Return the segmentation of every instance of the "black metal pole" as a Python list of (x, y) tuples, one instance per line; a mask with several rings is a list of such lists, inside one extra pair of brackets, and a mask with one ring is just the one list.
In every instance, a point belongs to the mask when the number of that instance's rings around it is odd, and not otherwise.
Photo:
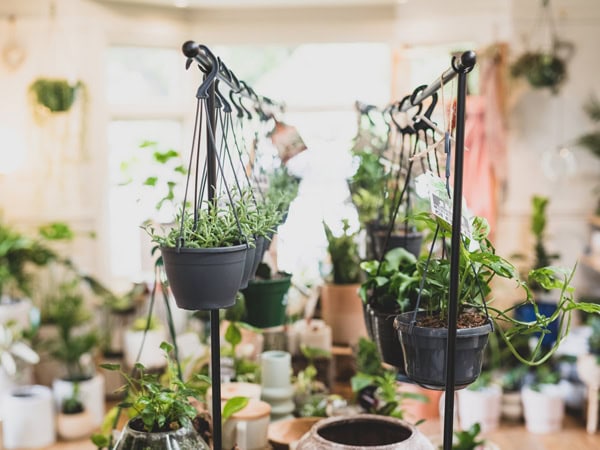
[[(213, 432), (213, 449), (218, 450), (222, 449), (221, 398), (220, 347), (220, 332), (219, 309), (210, 310), (211, 360), (212, 404)], [(209, 96), (207, 100), (207, 125), (213, 132), (207, 131), (206, 135), (207, 147), (207, 175), (208, 189), (207, 191), (209, 207), (213, 207), (212, 203), (215, 197), (215, 191), (217, 178), (216, 165), (216, 155), (215, 140), (210, 138), (216, 134), (215, 86), (213, 82), (209, 90)]]
[[(454, 163), (454, 180), (452, 226), (450, 272), (449, 298), (448, 313), (448, 327), (446, 361), (446, 381), (444, 419), (444, 450), (452, 450), (454, 412), (456, 331), (457, 325), (460, 250), (461, 240), (462, 194), (464, 145), (466, 89), (466, 82), (467, 74), (470, 68), (457, 67), (458, 75), (457, 101), (456, 112), (456, 143)], [(470, 67), (475, 64), (475, 55), (471, 52), (470, 58), (472, 59)]]

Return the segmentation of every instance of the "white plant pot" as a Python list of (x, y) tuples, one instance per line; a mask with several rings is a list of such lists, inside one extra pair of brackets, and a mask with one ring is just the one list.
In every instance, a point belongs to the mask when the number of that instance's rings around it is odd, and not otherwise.
[[(8, 393), (15, 388), (19, 386), (30, 385), (33, 381), (33, 367), (30, 365), (25, 363), (17, 362), (17, 374), (13, 377), (8, 375), (0, 365), (0, 398), (2, 398), (4, 394)], [(0, 403), (0, 416), (2, 413), (2, 403)]]
[(89, 411), (84, 410), (83, 412), (75, 414), (67, 414), (59, 413), (57, 417), (57, 430), (59, 437), (63, 440), (71, 440), (82, 439), (90, 436), (96, 427), (92, 416)]
[(543, 434), (557, 432), (561, 430), (564, 416), (565, 405), (560, 388), (556, 385), (541, 385), (539, 392), (535, 391), (528, 387), (522, 388), (522, 398), (526, 427), (529, 432)]
[[(146, 336), (143, 349), (139, 361), (148, 369), (158, 369), (166, 366), (166, 360), (163, 352), (160, 348), (160, 344), (167, 339), (164, 330), (162, 327), (154, 330), (149, 330)], [(124, 353), (126, 366), (131, 368), (135, 365), (137, 356), (141, 347), (144, 335), (143, 331), (126, 330), (124, 337)]]
[[(98, 427), (102, 424), (105, 412), (104, 389), (104, 377), (98, 373), (91, 379), (79, 382), (79, 396), (85, 410), (89, 412), (91, 416), (93, 425)], [(56, 411), (59, 411), (63, 400), (72, 396), (74, 384), (74, 382), (61, 379), (55, 379), (53, 383), (53, 391)]]
[(489, 386), (479, 390), (462, 389), (457, 392), (458, 400), (458, 412), (462, 429), (468, 429), (476, 423), (480, 423), (482, 433), (487, 433), (495, 430), (498, 428), (500, 420), (502, 399), (502, 391), (500, 387), (496, 386)]
[(6, 394), (1, 400), (5, 412), (2, 417), (3, 425), (3, 441), (5, 449), (32, 448), (46, 448), (55, 442), (55, 410), (50, 389), (44, 386), (36, 385), (18, 387)]
[(294, 391), (291, 382), (291, 356), (288, 352), (280, 351), (268, 351), (262, 353), (260, 358), (261, 364), (261, 383), (262, 391), (261, 398), (271, 405), (271, 418), (274, 420), (290, 417), (295, 407), (293, 400)]
[(599, 356), (594, 354), (587, 353), (578, 356), (577, 363), (577, 370), (579, 378), (587, 385), (590, 386), (600, 387), (600, 364), (598, 361)]

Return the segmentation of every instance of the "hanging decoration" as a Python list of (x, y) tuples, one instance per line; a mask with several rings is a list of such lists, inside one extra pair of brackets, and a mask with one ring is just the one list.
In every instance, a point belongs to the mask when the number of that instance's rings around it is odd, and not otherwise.
[(550, 45), (545, 48), (541, 46), (537, 49), (526, 50), (511, 66), (511, 75), (516, 78), (524, 78), (533, 88), (538, 89), (549, 88), (553, 94), (557, 94), (567, 77), (567, 66), (573, 54), (575, 48), (573, 44), (560, 38), (557, 33), (553, 15), (549, 0), (542, 0), (540, 15), (537, 25), (534, 29), (541, 28), (540, 33), (549, 33)]

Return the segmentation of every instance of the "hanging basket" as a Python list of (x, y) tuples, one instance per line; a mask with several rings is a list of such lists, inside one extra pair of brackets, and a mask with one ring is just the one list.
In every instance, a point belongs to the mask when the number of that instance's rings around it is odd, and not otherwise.
[[(406, 375), (411, 379), (425, 388), (437, 390), (444, 390), (446, 386), (446, 372), (447, 328), (427, 328), (411, 324), (415, 311), (398, 315), (394, 322), (394, 326), (397, 330), (404, 354)], [(456, 329), (455, 383), (455, 389), (462, 389), (475, 381), (480, 376), (485, 346), (492, 328), (491, 322), (482, 326), (470, 328)], [(424, 316), (424, 312), (417, 313), (417, 318)]]
[(423, 240), (423, 234), (420, 232), (410, 232), (406, 233), (402, 230), (395, 230), (390, 236), (386, 244), (386, 237), (390, 226), (373, 221), (367, 225), (367, 231), (368, 241), (367, 245), (368, 249), (371, 254), (371, 259), (379, 259), (390, 250), (396, 248), (403, 248), (418, 258), (421, 252), (421, 247)]
[(285, 316), (287, 304), (286, 297), (287, 292), (291, 284), (291, 274), (280, 273), (279, 278), (275, 278), (267, 280), (256, 280), (249, 282), (248, 287), (242, 291), (245, 297), (247, 313), (246, 322), (251, 325), (260, 328), (268, 328), (283, 325), (285, 321)]
[(247, 288), (249, 280), (254, 278), (255, 270), (253, 271), (254, 264), (256, 257), (257, 248), (255, 243), (255, 247), (248, 247), (244, 264), (243, 274), (242, 275), (242, 279), (240, 283), (240, 289)]
[(372, 336), (373, 340), (376, 344), (378, 350), (381, 357), (382, 361), (396, 367), (399, 373), (405, 374), (403, 349), (398, 340), (394, 326), (395, 314), (387, 312), (379, 312), (371, 307), (369, 308)]
[(247, 256), (248, 247), (245, 243), (229, 247), (209, 248), (183, 248), (161, 247), (161, 251), (168, 281), (175, 298), (177, 307), (188, 310), (208, 310), (226, 308), (234, 305), (236, 295), (241, 283)]

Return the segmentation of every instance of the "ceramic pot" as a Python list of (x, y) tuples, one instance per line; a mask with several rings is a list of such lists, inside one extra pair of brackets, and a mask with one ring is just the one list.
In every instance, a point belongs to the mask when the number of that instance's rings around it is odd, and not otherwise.
[(47, 448), (55, 442), (55, 407), (52, 400), (52, 393), (48, 387), (37, 385), (29, 385), (15, 388), (1, 399), (4, 412), (2, 417), (3, 427), (3, 441), (5, 449), (30, 448)]
[(115, 445), (114, 450), (131, 450), (135, 449), (154, 450), (174, 449), (183, 450), (210, 450), (210, 448), (198, 433), (192, 427), (183, 427), (177, 430), (168, 432), (151, 432), (137, 431), (142, 428), (137, 424), (141, 419), (133, 419), (128, 422)]
[(82, 439), (90, 436), (96, 427), (93, 422), (93, 418), (89, 412), (84, 410), (83, 412), (75, 414), (70, 414), (58, 413), (56, 426), (59, 437), (63, 440), (71, 440)]
[(268, 430), (270, 419), (271, 408), (269, 404), (263, 401), (251, 399), (246, 407), (240, 411), (234, 414), (223, 423), (222, 434), (222, 450), (231, 450), (236, 444), (240, 449), (249, 450), (264, 450), (268, 443)]
[(565, 407), (564, 402), (560, 389), (557, 385), (545, 384), (541, 384), (539, 392), (527, 387), (522, 388), (522, 398), (526, 427), (529, 432), (543, 434), (557, 432), (561, 430)]
[[(94, 426), (100, 426), (103, 421), (105, 412), (104, 383), (104, 378), (99, 372), (95, 376), (90, 379), (82, 381), (78, 381), (79, 387), (79, 396), (85, 410), (89, 412)], [(74, 382), (62, 379), (55, 379), (52, 387), (56, 410), (60, 411), (63, 400), (72, 396), (74, 387)]]
[(360, 284), (325, 284), (321, 289), (321, 315), (324, 321), (331, 327), (333, 343), (341, 345), (352, 345), (357, 343), (359, 338), (367, 335), (363, 314), (363, 304), (358, 294)]
[(164, 328), (160, 327), (156, 329), (150, 330), (146, 333), (146, 337), (144, 342), (144, 331), (126, 330), (124, 337), (124, 355), (125, 363), (128, 368), (133, 368), (136, 362), (136, 359), (143, 342), (145, 343), (138, 361), (148, 369), (156, 369), (165, 367), (166, 361), (163, 351), (160, 348), (161, 343), (167, 340)]
[(291, 382), (292, 367), (291, 366), (291, 356), (288, 352), (280, 351), (268, 351), (262, 353), (260, 358), (261, 366), (261, 386), (262, 390), (261, 399), (265, 401), (271, 405), (271, 418), (274, 420), (290, 417), (295, 407), (293, 400), (294, 391)]
[(357, 450), (366, 448), (376, 450), (434, 450), (433, 446), (427, 438), (410, 423), (390, 417), (365, 414), (349, 417), (334, 417), (317, 422), (308, 433), (303, 436), (296, 447), (297, 450)]
[(500, 422), (502, 398), (502, 391), (500, 387), (491, 385), (478, 390), (463, 389), (457, 392), (458, 402), (458, 413), (461, 427), (464, 431), (476, 423), (480, 424), (482, 433), (492, 432), (498, 428)]

